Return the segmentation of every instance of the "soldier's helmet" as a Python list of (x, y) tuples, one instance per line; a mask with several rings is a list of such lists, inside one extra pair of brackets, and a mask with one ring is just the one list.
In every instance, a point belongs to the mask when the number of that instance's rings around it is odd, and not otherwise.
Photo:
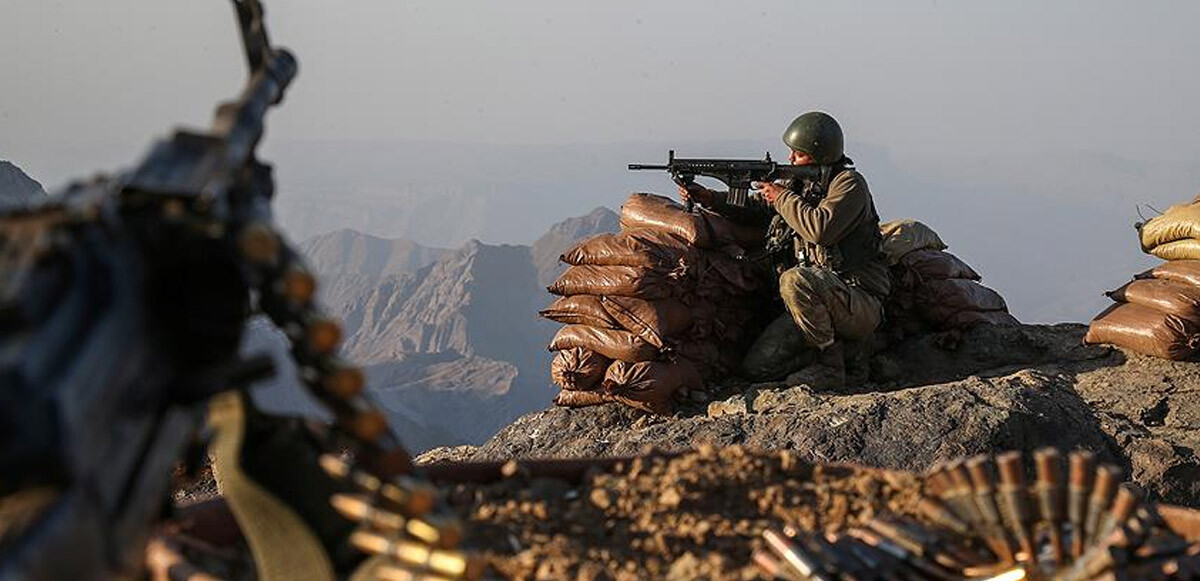
[(836, 120), (825, 112), (813, 111), (804, 113), (791, 122), (783, 135), (783, 141), (789, 148), (808, 154), (817, 164), (824, 165), (836, 163), (844, 157), (844, 141), (842, 129)]

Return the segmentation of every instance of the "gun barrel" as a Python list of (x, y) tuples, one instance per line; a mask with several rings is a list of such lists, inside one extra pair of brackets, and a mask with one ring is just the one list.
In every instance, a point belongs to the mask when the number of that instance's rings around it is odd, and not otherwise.
[(628, 167), (629, 170), (667, 170), (671, 169), (670, 166), (664, 165), (636, 164), (629, 164)]

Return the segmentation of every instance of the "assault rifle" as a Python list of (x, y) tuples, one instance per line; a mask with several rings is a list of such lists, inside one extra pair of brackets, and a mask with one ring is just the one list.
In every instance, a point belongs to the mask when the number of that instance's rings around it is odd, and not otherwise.
[(408, 469), (410, 459), (391, 434), (383, 415), (364, 397), (362, 372), (335, 357), (341, 328), (313, 305), (314, 279), (273, 225), (270, 204), (275, 189), (270, 166), (255, 158), (268, 109), (280, 103), (298, 68), (293, 54), (269, 44), (259, 0), (233, 0), (250, 75), (239, 97), (218, 107), (210, 130), (180, 130), (158, 143), (129, 171), (73, 184), (47, 203), (0, 214), (0, 578), (75, 579), (127, 576), (140, 568), (143, 546), (166, 505), (174, 466), (199, 439), (207, 401), (219, 392), (244, 386), (273, 372), (268, 358), (240, 358), (236, 349), (247, 317), (255, 310), (265, 313), (291, 339), (292, 353), (307, 387), (334, 412), (336, 432), (353, 443), (358, 462), (385, 479)]
[[(694, 183), (695, 177), (700, 176), (716, 179), (729, 187), (729, 195), (725, 203), (739, 207), (745, 206), (748, 194), (752, 187), (753, 182), (763, 182), (784, 179), (821, 179), (823, 170), (821, 166), (806, 166), (782, 165), (774, 162), (768, 152), (762, 160), (752, 159), (724, 159), (676, 158), (674, 150), (670, 150), (667, 165), (629, 164), (628, 170), (667, 170), (677, 185), (684, 187)], [(693, 210), (693, 203), (689, 200), (687, 204), (688, 211)]]

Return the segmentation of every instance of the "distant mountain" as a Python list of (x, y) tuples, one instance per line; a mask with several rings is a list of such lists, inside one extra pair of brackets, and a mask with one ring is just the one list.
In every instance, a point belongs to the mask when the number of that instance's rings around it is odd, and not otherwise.
[(0, 208), (11, 205), (18, 205), (25, 204), (35, 199), (47, 195), (40, 183), (27, 175), (24, 171), (9, 161), (0, 160)]
[(556, 225), (533, 246), (485, 244), (474, 240), (455, 250), (432, 249), (404, 240), (384, 240), (347, 229), (307, 240), (300, 245), (322, 283), (320, 299), (329, 311), (343, 320), (347, 332), (342, 354), (366, 367), (369, 386), (379, 401), (402, 421), (420, 422), (444, 431), (439, 436), (433, 428), (419, 438), (407, 438), (408, 445), (418, 450), (435, 445), (482, 442), (505, 424), (524, 413), (546, 406), (554, 392), (548, 388), (549, 353), (545, 349), (556, 327), (535, 314), (550, 301), (542, 278), (552, 271), (559, 255), (578, 239), (618, 228), (616, 214), (602, 207), (593, 212)]
[(565, 268), (557, 259), (573, 242), (599, 232), (614, 232), (619, 230), (619, 215), (606, 207), (597, 207), (586, 215), (565, 220), (551, 227), (548, 232), (534, 242), (530, 248), (534, 264), (538, 271), (538, 281), (540, 286), (549, 286)]

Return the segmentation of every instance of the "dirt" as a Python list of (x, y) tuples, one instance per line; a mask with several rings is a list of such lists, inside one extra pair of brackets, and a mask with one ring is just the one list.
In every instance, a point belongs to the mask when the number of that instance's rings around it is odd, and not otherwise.
[(451, 504), (468, 527), (467, 545), (484, 552), (495, 571), (505, 578), (529, 580), (538, 579), (620, 580), (659, 579), (761, 579), (749, 559), (764, 529), (789, 524), (807, 530), (836, 530), (864, 523), (880, 512), (914, 515), (919, 489), (916, 479), (908, 474), (844, 466), (813, 466), (793, 452), (756, 452), (737, 446), (718, 448), (706, 447), (678, 457), (638, 459), (607, 473), (593, 472), (576, 485), (559, 480), (525, 478), (521, 474), (491, 485), (457, 485), (448, 491)]

